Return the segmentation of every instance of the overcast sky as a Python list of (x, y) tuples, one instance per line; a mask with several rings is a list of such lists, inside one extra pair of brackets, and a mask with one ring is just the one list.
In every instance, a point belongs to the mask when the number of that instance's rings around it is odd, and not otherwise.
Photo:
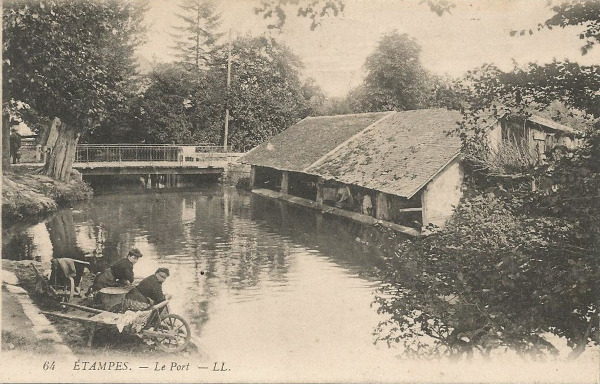
[[(581, 28), (543, 30), (528, 36), (510, 37), (509, 31), (535, 27), (551, 15), (550, 9), (546, 7), (547, 0), (455, 0), (457, 7), (449, 14), (439, 17), (418, 0), (347, 0), (343, 16), (327, 19), (314, 31), (310, 31), (308, 20), (296, 17), (294, 8), (289, 8), (286, 23), (281, 32), (268, 32), (265, 21), (252, 10), (260, 3), (255, 0), (221, 0), (219, 7), (223, 20), (222, 30), (226, 32), (231, 28), (233, 35), (249, 33), (253, 35), (268, 33), (287, 44), (304, 62), (304, 76), (314, 78), (329, 96), (342, 96), (361, 82), (364, 74), (362, 67), (367, 56), (372, 53), (382, 35), (395, 29), (414, 37), (422, 47), (422, 64), (435, 74), (457, 76), (484, 63), (493, 63), (504, 69), (511, 68), (513, 59), (522, 64), (529, 62), (543, 63), (567, 58), (585, 64), (600, 64), (600, 47), (596, 47), (583, 57), (579, 50), (583, 43), (578, 37)], [(139, 54), (149, 60), (172, 61), (168, 47), (172, 44), (169, 33), (177, 22), (175, 0), (150, 0), (150, 9), (146, 17), (149, 25), (148, 41)]]

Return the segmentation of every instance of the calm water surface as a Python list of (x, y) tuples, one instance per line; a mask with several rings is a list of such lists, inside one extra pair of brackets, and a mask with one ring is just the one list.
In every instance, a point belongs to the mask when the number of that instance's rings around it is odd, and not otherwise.
[[(482, 362), (469, 366), (437, 361), (408, 362), (397, 357), (402, 351), (375, 343), (374, 329), (383, 319), (372, 305), (379, 283), (371, 271), (382, 260), (378, 248), (368, 244), (379, 242), (368, 229), (347, 221), (219, 185), (211, 185), (194, 192), (185, 192), (101, 195), (82, 205), (62, 211), (44, 222), (31, 226), (14, 227), (3, 231), (2, 258), (23, 259), (40, 258), (48, 269), (51, 257), (58, 256), (91, 260), (94, 273), (120, 258), (132, 247), (138, 247), (145, 255), (133, 268), (137, 278), (149, 276), (160, 266), (168, 267), (172, 273), (163, 286), (165, 291), (174, 295), (170, 308), (190, 321), (195, 342), (207, 362), (224, 362), (231, 371), (227, 376), (206, 376), (211, 381), (339, 381), (413, 382), (545, 380), (545, 374), (550, 381), (560, 373), (555, 365), (533, 369), (531, 364), (522, 360), (500, 363), (485, 368)], [(578, 366), (560, 366), (561, 372), (575, 372), (586, 379), (597, 374), (597, 359), (594, 354), (592, 360), (579, 361)]]
[(90, 203), (62, 211), (47, 221), (30, 227), (14, 228), (4, 234), (3, 255), (8, 258), (41, 258), (45, 264), (54, 256), (85, 257), (93, 262), (92, 269), (99, 270), (123, 256), (130, 247), (138, 247), (145, 255), (134, 267), (136, 277), (145, 277), (161, 266), (169, 267), (171, 275), (164, 285), (165, 292), (173, 294), (172, 311), (187, 317), (200, 348), (214, 360), (223, 361), (230, 365), (292, 374), (317, 369), (324, 373), (348, 370), (367, 373), (387, 362), (396, 363), (396, 351), (374, 344), (373, 330), (381, 319), (371, 305), (379, 282), (371, 277), (371, 269), (381, 260), (378, 251), (358, 238), (365, 234), (359, 225), (322, 215), (315, 211), (298, 208), (227, 187), (215, 185), (196, 192), (97, 195)]

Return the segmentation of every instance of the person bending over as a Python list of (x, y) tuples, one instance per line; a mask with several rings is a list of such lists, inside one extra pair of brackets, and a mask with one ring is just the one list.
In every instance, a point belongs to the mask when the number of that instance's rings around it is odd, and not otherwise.
[(163, 292), (162, 285), (169, 275), (169, 269), (160, 267), (154, 274), (145, 278), (134, 288), (127, 293), (124, 300), (124, 310), (144, 310), (154, 305), (164, 301), (171, 296), (165, 296)]
[(95, 278), (94, 282), (91, 288), (90, 288), (92, 292), (96, 292), (105, 287), (109, 287), (122, 286), (133, 283), (134, 278), (133, 265), (142, 257), (142, 253), (137, 248), (133, 248), (129, 252), (126, 258), (121, 259), (113, 264)]

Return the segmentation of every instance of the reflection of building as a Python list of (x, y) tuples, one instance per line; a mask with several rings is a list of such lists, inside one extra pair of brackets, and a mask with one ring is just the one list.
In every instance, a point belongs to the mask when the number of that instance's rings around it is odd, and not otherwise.
[(377, 219), (412, 227), (420, 227), (431, 223), (442, 227), (452, 213), (460, 198), (463, 173), (459, 160), (460, 140), (448, 134), (462, 117), (458, 112), (440, 109), (374, 113), (306, 118), (243, 156), (239, 161), (252, 165), (251, 182), (254, 189), (268, 189), (313, 201), (319, 209), (328, 204)]

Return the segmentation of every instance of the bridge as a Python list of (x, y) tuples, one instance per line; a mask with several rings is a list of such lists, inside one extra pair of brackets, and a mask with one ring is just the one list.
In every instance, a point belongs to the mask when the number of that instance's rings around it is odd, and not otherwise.
[(219, 174), (223, 173), (230, 163), (235, 162), (242, 154), (222, 150), (223, 146), (207, 145), (174, 145), (152, 144), (79, 144), (76, 148), (75, 160), (72, 166), (84, 175), (127, 175), (150, 174), (175, 174), (182, 175)]

